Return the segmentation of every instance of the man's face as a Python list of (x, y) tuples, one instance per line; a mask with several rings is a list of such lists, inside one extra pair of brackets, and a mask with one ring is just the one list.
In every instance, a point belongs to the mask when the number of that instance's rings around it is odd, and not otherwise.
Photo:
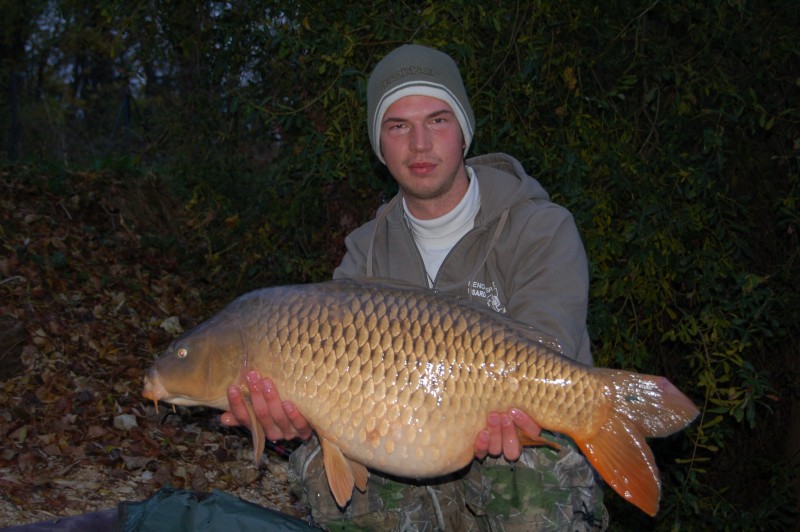
[(461, 128), (449, 105), (442, 100), (427, 96), (406, 96), (390, 105), (384, 115), (380, 130), (380, 144), (385, 163), (402, 190), (408, 206), (414, 216), (422, 218), (441, 216), (456, 206), (463, 196), (468, 185), (463, 156), (464, 142)]

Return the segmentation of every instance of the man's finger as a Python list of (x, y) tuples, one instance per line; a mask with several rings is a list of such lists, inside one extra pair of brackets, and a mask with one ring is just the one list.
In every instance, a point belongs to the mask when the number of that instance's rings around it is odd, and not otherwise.
[(283, 409), (283, 405), (271, 379), (265, 378), (258, 381), (259, 392), (258, 395), (259, 401), (263, 403), (263, 410), (256, 410), (257, 417), (264, 428), (268, 439), (273, 440), (290, 439), (295, 436), (295, 432)]
[(247, 373), (246, 378), (248, 388), (250, 396), (250, 402), (257, 420), (263, 427), (268, 439), (275, 439), (272, 419), (270, 413), (269, 406), (264, 396), (262, 389), (260, 376), (257, 370), (253, 370)]
[(502, 431), (500, 425), (500, 414), (497, 412), (490, 412), (488, 416), (487, 427), (489, 434), (489, 443), (488, 454), (493, 457), (502, 455), (503, 449)]
[(507, 461), (513, 462), (520, 458), (521, 451), (516, 428), (510, 416), (506, 414), (501, 416), (501, 427), (503, 454)]
[(526, 413), (513, 407), (509, 412), (512, 420), (516, 426), (518, 428), (529, 437), (533, 439), (537, 438), (541, 432), (541, 427)]
[(237, 426), (242, 425), (249, 428), (249, 420), (247, 410), (244, 404), (239, 388), (235, 386), (230, 386), (227, 391), (228, 399), (231, 411), (223, 413), (220, 417), (220, 421), (227, 426)]
[(488, 430), (481, 430), (476, 438), (474, 449), (475, 457), (479, 460), (483, 460), (488, 454), (490, 439)]
[(289, 401), (284, 401), (282, 405), (283, 410), (293, 427), (296, 434), (300, 439), (305, 440), (311, 437), (313, 431), (308, 422), (297, 409), (293, 403)]

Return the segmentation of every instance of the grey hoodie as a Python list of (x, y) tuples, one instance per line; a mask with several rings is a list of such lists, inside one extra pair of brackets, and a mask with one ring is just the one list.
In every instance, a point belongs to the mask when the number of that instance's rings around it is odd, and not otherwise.
[[(586, 320), (589, 280), (586, 254), (572, 215), (564, 208), (551, 202), (547, 193), (537, 180), (527, 175), (519, 161), (509, 155), (497, 153), (467, 159), (466, 164), (474, 169), (480, 187), (481, 205), (473, 229), (458, 241), (444, 260), (434, 281), (435, 289), (485, 304), (531, 326), (535, 331), (557, 338), (565, 355), (591, 366), (592, 360)], [(399, 194), (380, 208), (375, 218), (352, 232), (346, 239), (347, 252), (333, 278), (382, 277), (424, 287), (428, 286), (425, 267), (406, 220)]]

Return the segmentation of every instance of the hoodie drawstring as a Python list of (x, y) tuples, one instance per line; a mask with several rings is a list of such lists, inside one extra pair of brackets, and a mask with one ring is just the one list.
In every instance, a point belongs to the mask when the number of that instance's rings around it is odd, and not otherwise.
[(497, 226), (482, 261), (475, 267), (468, 277), (468, 281), (467, 290), (471, 286), (480, 270), (486, 262), (490, 253), (497, 243), (499, 239), (509, 214), (510, 209), (507, 206), (501, 213)]

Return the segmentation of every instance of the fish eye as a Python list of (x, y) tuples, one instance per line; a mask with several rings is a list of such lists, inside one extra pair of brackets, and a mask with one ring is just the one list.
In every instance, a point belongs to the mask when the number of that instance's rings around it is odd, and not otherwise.
[(182, 359), (186, 357), (188, 354), (188, 350), (186, 347), (182, 347), (177, 350), (177, 356)]

